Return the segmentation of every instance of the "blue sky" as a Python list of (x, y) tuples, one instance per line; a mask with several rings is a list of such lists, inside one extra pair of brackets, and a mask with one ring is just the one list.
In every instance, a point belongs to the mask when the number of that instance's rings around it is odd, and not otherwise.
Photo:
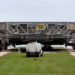
[(74, 21), (75, 23), (75, 0), (0, 0), (0, 19), (1, 23), (3, 21)]

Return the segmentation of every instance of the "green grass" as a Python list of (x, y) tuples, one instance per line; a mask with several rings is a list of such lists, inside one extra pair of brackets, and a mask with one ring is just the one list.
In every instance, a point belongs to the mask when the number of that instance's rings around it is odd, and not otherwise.
[(54, 49), (65, 49), (62, 47), (51, 47)]
[[(10, 53), (2, 57), (0, 57), (0, 75), (75, 75), (75, 58), (70, 55), (69, 54), (66, 50), (65, 52), (61, 51), (63, 52), (49, 53), (44, 53), (43, 57), (37, 58), (37, 57), (30, 58), (26, 58), (26, 55), (23, 53)], [(33, 61), (34, 59), (35, 58), (37, 59), (37, 61)]]
[(26, 47), (16, 47), (16, 49), (20, 49), (18, 48), (22, 49), (26, 49)]

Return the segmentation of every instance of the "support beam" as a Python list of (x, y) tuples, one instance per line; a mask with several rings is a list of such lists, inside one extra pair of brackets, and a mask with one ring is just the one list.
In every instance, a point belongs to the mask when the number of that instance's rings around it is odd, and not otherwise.
[(1, 40), (2, 44), (2, 50), (5, 50), (5, 39), (4, 38)]
[(2, 41), (2, 50), (7, 50), (7, 47), (9, 43), (9, 39), (2, 38), (1, 43)]

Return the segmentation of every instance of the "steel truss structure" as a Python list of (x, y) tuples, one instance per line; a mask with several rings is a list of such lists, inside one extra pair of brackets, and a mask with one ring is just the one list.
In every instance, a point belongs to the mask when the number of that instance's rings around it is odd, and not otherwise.
[(9, 41), (12, 39), (17, 38), (15, 39), (19, 38), (25, 41), (33, 40), (36, 41), (37, 40), (45, 42), (45, 41), (48, 42), (49, 42), (54, 39), (60, 39), (58, 38), (65, 39), (66, 39), (67, 42), (69, 42), (71, 38), (73, 40), (75, 37), (75, 22), (0, 22), (0, 39), (2, 46), (3, 51), (5, 48), (6, 45), (7, 47), (6, 43), (7, 44), (11, 43)]
[(0, 24), (0, 31), (2, 35), (2, 36), (10, 38), (16, 37), (14, 38), (21, 37), (29, 38), (33, 38), (42, 39), (40, 38), (44, 39), (45, 37), (45, 39), (52, 38), (69, 38), (74, 37), (75, 29), (75, 23), (74, 22), (70, 24), (69, 22), (4, 22), (6, 23), (2, 22)]

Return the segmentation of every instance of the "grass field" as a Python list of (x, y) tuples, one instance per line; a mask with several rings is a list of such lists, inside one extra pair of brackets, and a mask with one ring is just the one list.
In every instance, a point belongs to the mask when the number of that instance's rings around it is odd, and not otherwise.
[[(37, 58), (38, 57), (28, 58), (24, 57), (27, 56), (23, 53), (10, 53), (2, 57), (0, 57), (0, 75), (75, 75), (75, 58), (69, 55), (70, 54), (66, 51), (64, 52), (63, 50), (62, 52), (48, 53), (44, 53), (43, 57)], [(36, 60), (38, 61), (34, 61), (34, 58), (38, 59)]]
[(53, 49), (64, 49), (66, 48), (60, 47), (53, 47)]

